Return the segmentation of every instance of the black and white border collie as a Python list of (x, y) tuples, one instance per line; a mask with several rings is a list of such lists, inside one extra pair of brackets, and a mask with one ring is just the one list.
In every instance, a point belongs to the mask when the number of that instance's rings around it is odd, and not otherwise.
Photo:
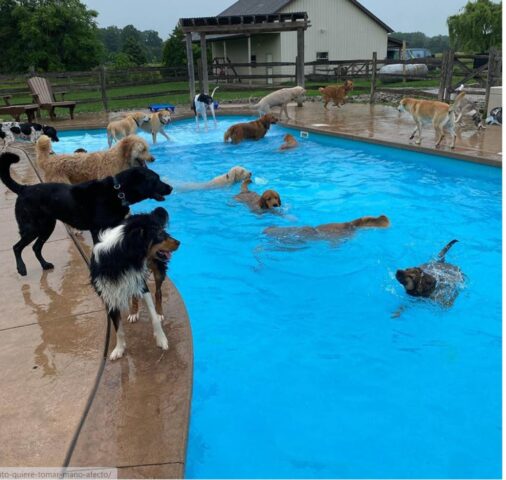
[(103, 231), (99, 235), (99, 242), (94, 246), (90, 265), (91, 281), (94, 288), (105, 304), (116, 331), (116, 345), (110, 356), (111, 361), (122, 357), (126, 348), (125, 334), (121, 321), (121, 310), (126, 311), (132, 298), (143, 298), (147, 306), (152, 323), (156, 345), (163, 350), (168, 350), (168, 341), (161, 324), (162, 318), (156, 311), (152, 298), (146, 283), (147, 276), (149, 275), (148, 258), (158, 252), (160, 256), (169, 256), (167, 252), (176, 250), (180, 243), (164, 231), (169, 218), (166, 210), (160, 207), (147, 214), (139, 214), (130, 216), (119, 226)]
[(207, 109), (210, 110), (213, 118), (215, 127), (217, 126), (217, 123), (215, 115), (214, 98), (213, 98), (216, 91), (219, 87), (218, 86), (213, 89), (211, 96), (203, 93), (201, 93), (196, 95), (193, 100), (191, 108), (194, 111), (197, 128), (199, 131), (199, 116), (202, 116), (205, 126), (206, 132), (208, 128), (207, 121)]
[(44, 134), (50, 138), (54, 142), (58, 142), (57, 130), (51, 126), (34, 123), (6, 122), (2, 122), (0, 125), (0, 139), (3, 139), (7, 144), (16, 141), (22, 141), (34, 143)]

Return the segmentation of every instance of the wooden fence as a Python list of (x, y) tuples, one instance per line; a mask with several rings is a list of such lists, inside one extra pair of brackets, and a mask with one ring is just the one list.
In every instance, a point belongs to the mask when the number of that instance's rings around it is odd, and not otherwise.
[[(371, 59), (340, 60), (305, 62), (304, 67), (304, 79), (313, 84), (307, 88), (316, 90), (320, 86), (330, 83), (341, 82), (348, 78), (369, 80), (370, 87), (356, 87), (370, 95), (370, 101), (374, 102), (376, 92), (393, 92), (436, 97), (447, 102), (455, 88), (462, 83), (475, 82), (483, 89), (487, 106), (490, 87), (501, 82), (502, 61), (500, 52), (493, 50), (487, 55), (459, 55), (449, 49), (441, 58), (433, 58), (402, 60), (378, 59), (375, 52)], [(42, 74), (49, 79), (55, 91), (65, 90), (69, 99), (74, 94), (79, 103), (102, 103), (107, 112), (111, 101), (161, 97), (171, 95), (189, 95), (189, 87), (167, 91), (167, 83), (188, 82), (187, 66), (163, 67), (139, 67), (120, 70), (101, 67), (91, 71), (50, 73)], [(208, 77), (210, 81), (221, 85), (221, 90), (276, 89), (281, 82), (294, 83), (297, 77), (296, 62), (271, 62), (233, 63), (229, 61), (209, 65)], [(25, 99), (30, 96), (26, 82), (31, 75), (0, 75), (0, 96), (11, 95)], [(439, 93), (431, 93), (421, 89), (408, 88), (411, 80), (429, 80)], [(380, 67), (397, 63), (404, 69), (404, 73), (385, 74)], [(417, 75), (409, 72), (409, 65), (426, 64), (427, 73)], [(146, 86), (146, 91), (141, 93), (128, 93), (128, 87)], [(405, 88), (396, 86), (395, 90), (388, 86), (389, 80), (405, 83)], [(197, 76), (202, 79), (202, 68), (198, 64)]]

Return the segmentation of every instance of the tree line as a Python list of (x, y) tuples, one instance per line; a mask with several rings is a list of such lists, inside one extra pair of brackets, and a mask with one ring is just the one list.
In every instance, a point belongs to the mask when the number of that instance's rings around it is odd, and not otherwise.
[[(2, 50), (0, 57), (0, 73), (14, 73), (31, 71), (65, 71), (88, 70), (104, 63), (119, 68), (152, 63), (162, 63), (169, 66), (186, 64), (186, 53), (183, 33), (177, 25), (165, 43), (155, 30), (139, 31), (132, 24), (122, 28), (114, 26), (99, 28), (96, 20), (99, 13), (88, 8), (79, 0), (0, 0), (0, 43)], [(502, 48), (502, 2), (497, 3), (490, 0), (471, 0), (456, 14), (448, 17), (449, 36), (441, 35), (430, 38), (421, 32), (405, 33), (401, 32), (393, 33), (394, 37), (407, 41), (410, 47), (426, 47), (436, 54), (451, 47), (457, 50), (472, 53), (483, 53), (492, 48)], [(200, 46), (194, 43), (194, 60), (200, 58)]]

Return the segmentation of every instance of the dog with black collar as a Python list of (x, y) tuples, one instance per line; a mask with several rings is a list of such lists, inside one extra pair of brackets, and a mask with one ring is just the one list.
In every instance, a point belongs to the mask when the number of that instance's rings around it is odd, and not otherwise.
[(142, 125), (150, 120), (149, 115), (141, 112), (132, 112), (124, 118), (110, 122), (107, 126), (107, 136), (109, 149), (111, 147), (114, 141), (118, 141), (126, 136), (135, 134)]
[(117, 226), (129, 214), (129, 206), (149, 198), (162, 202), (165, 196), (171, 193), (173, 187), (161, 181), (159, 175), (147, 168), (136, 167), (125, 170), (112, 177), (71, 185), (60, 183), (44, 183), (32, 185), (22, 185), (13, 180), (10, 173), (10, 166), (20, 161), (19, 155), (7, 152), (0, 156), (0, 178), (9, 189), (18, 195), (15, 206), (15, 213), (21, 238), (13, 247), (18, 273), (24, 276), (27, 272), (22, 256), (23, 249), (34, 241), (33, 250), (41, 266), (45, 270), (54, 268), (53, 264), (46, 261), (42, 255), (42, 248), (53, 232), (57, 219), (78, 230), (90, 230), (95, 244), (98, 240), (99, 230)]
[(210, 95), (204, 93), (196, 94), (192, 102), (191, 109), (194, 111), (197, 128), (199, 131), (199, 116), (202, 116), (205, 126), (205, 130), (208, 131), (207, 118), (207, 109), (211, 112), (214, 122), (215, 128), (217, 125), (217, 123), (215, 115), (214, 98), (215, 91), (220, 87), (216, 86)]

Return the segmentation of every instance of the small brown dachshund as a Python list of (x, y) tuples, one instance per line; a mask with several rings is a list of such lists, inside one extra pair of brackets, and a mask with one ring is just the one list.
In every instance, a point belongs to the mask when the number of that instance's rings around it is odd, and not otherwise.
[(250, 178), (243, 181), (241, 188), (241, 192), (234, 197), (237, 201), (246, 203), (252, 211), (260, 212), (273, 211), (274, 208), (281, 207), (281, 200), (279, 194), (273, 190), (266, 190), (261, 196), (254, 192), (249, 191), (248, 186), (252, 182)]

